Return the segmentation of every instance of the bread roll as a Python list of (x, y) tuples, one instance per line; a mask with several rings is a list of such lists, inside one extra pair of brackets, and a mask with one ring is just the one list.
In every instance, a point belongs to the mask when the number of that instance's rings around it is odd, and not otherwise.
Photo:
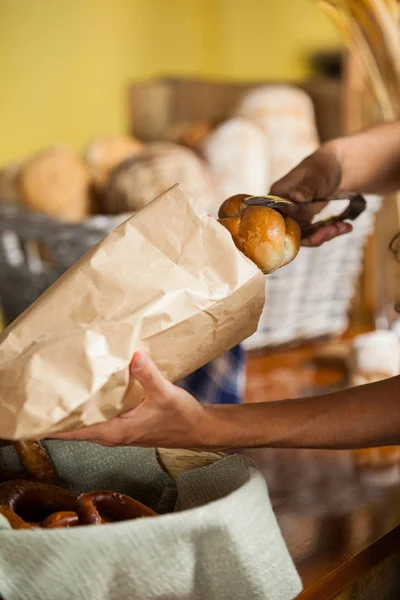
[(19, 186), (22, 203), (30, 209), (42, 212), (52, 217), (71, 222), (79, 222), (87, 216), (90, 204), (90, 175), (84, 162), (63, 145), (47, 149), (26, 162), (23, 167), (19, 179)]
[(257, 88), (246, 94), (234, 111), (234, 116), (247, 118), (257, 125), (267, 136), (271, 150), (271, 182), (275, 181), (285, 174), (316, 149), (319, 143), (312, 102), (309, 96), (302, 90), (294, 87), (283, 85), (273, 85)]
[(249, 195), (241, 194), (227, 199), (222, 205), (219, 212), (219, 221), (231, 234), (236, 246), (266, 274), (271, 273), (291, 262), (296, 256), (300, 248), (300, 227), (293, 219), (282, 215), (274, 209), (261, 206), (249, 206), (243, 203), (243, 199)]
[(133, 137), (120, 135), (109, 135), (96, 138), (90, 142), (85, 151), (85, 159), (88, 165), (93, 178), (94, 184), (99, 188), (103, 188), (106, 183), (111, 170), (129, 157), (134, 155), (142, 149), (145, 144)]
[(244, 189), (253, 195), (264, 195), (268, 193), (270, 183), (269, 168), (270, 159), (267, 138), (260, 128), (250, 121), (243, 118), (235, 118), (227, 121), (219, 126), (205, 138), (200, 148), (214, 175), (222, 200), (239, 192)]
[(201, 143), (208, 134), (212, 131), (214, 124), (210, 121), (195, 121), (193, 122), (186, 122), (173, 124), (167, 128), (165, 135), (166, 140), (176, 143), (197, 151)]
[(106, 212), (113, 214), (140, 210), (168, 188), (177, 183), (181, 184), (185, 191), (202, 204), (204, 208), (213, 214), (217, 212), (217, 198), (216, 189), (207, 166), (193, 151), (169, 142), (156, 142), (146, 146), (146, 148), (114, 169), (110, 176), (106, 191), (104, 208)]

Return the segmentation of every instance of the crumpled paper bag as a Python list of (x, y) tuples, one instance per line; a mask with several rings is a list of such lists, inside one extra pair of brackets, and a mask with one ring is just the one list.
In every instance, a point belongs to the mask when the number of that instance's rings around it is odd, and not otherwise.
[(163, 374), (171, 381), (179, 380), (250, 336), (256, 329), (264, 301), (264, 278), (256, 266), (237, 250), (228, 232), (177, 185), (169, 189), (145, 208), (118, 227), (71, 268), (26, 311), (6, 329), (0, 340), (0, 438), (13, 440), (45, 437), (55, 432), (98, 423), (138, 405), (144, 392), (137, 381), (129, 396), (130, 405), (124, 397), (129, 379), (129, 363), (134, 352), (139, 349), (147, 350)]

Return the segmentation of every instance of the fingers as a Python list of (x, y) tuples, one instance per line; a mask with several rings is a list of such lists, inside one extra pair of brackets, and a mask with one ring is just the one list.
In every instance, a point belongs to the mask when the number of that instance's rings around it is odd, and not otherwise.
[(173, 388), (172, 384), (167, 380), (163, 376), (154, 364), (144, 352), (136, 352), (133, 357), (131, 362), (130, 369), (131, 376), (137, 380), (142, 386), (146, 396), (150, 396), (159, 399), (166, 398), (170, 395)]
[(283, 177), (274, 183), (270, 189), (269, 193), (273, 195), (288, 199), (293, 191), (295, 191), (302, 180), (304, 176), (304, 168), (300, 165), (288, 173)]
[(271, 194), (291, 200), (295, 202), (302, 203), (309, 202), (317, 198), (321, 198), (325, 196), (325, 177), (317, 171), (310, 174), (305, 171), (304, 167), (300, 165), (297, 169), (295, 169), (278, 181), (273, 184), (270, 191)]
[(302, 241), (302, 245), (306, 247), (316, 247), (320, 246), (324, 243), (333, 239), (337, 237), (348, 233), (352, 231), (352, 225), (346, 222), (342, 221), (331, 223), (321, 227), (314, 233), (310, 236), (306, 238)]
[(274, 184), (271, 189), (271, 194), (283, 197), (299, 203), (308, 202), (315, 199), (328, 199), (334, 196), (340, 186), (342, 174), (341, 162), (336, 149), (331, 145), (326, 145), (321, 147), (312, 154), (307, 157), (297, 166), (286, 175)]
[[(135, 408), (105, 422), (96, 425), (85, 427), (70, 432), (55, 434), (52, 438), (63, 440), (88, 441), (107, 446), (119, 445), (132, 442), (132, 419), (136, 419), (138, 407)], [(173, 396), (174, 386), (164, 378), (157, 368), (144, 352), (136, 352), (133, 357), (130, 366), (131, 382), (135, 379), (141, 384), (145, 393), (146, 405), (149, 410), (149, 402), (150, 400), (161, 406), (163, 402)], [(127, 392), (129, 395), (129, 386)]]
[(53, 439), (81, 441), (90, 441), (96, 443), (104, 443), (104, 440), (110, 437), (110, 428), (113, 428), (112, 418), (109, 422), (81, 428), (73, 431), (55, 434), (51, 436)]

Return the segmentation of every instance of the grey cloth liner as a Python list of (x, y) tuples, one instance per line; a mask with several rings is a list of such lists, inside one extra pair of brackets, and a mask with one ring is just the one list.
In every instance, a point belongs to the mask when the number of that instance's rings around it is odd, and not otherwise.
[[(0, 516), (0, 595), (6, 600), (236, 600), (292, 600), (301, 590), (300, 579), (290, 557), (273, 513), (264, 479), (249, 459), (239, 455), (229, 456), (209, 466), (187, 471), (174, 482), (159, 464), (155, 450), (129, 447), (111, 449), (88, 443), (50, 441), (47, 445), (63, 486), (78, 492), (108, 489), (128, 494), (145, 503), (163, 515), (155, 518), (141, 519), (107, 525), (53, 530), (12, 530), (4, 517)], [(5, 468), (19, 468), (14, 448), (0, 447), (0, 464)]]

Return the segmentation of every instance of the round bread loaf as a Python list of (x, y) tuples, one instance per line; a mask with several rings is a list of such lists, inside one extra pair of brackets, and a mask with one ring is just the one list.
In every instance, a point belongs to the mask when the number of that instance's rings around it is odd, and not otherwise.
[(264, 274), (269, 274), (291, 262), (297, 255), (299, 251), (301, 234), (299, 224), (289, 217), (284, 216), (272, 208), (260, 206), (250, 206), (244, 203), (243, 199), (249, 195), (241, 194), (227, 199), (222, 205), (219, 212), (219, 222), (228, 229), (238, 249), (257, 265)]
[(171, 186), (177, 183), (181, 184), (184, 189), (209, 212), (216, 214), (218, 205), (216, 189), (207, 165), (191, 150), (169, 142), (154, 142), (146, 146), (142, 151), (115, 168), (110, 175), (104, 199), (104, 211), (113, 214), (138, 211)]
[(222, 199), (233, 195), (244, 189), (248, 190), (252, 195), (265, 195), (268, 191), (270, 183), (269, 166), (270, 157), (267, 138), (260, 128), (250, 121), (243, 118), (235, 118), (227, 121), (220, 125), (204, 139), (201, 145), (201, 151), (212, 171)]
[(106, 183), (111, 170), (129, 157), (134, 155), (144, 147), (144, 143), (131, 136), (117, 135), (108, 135), (93, 139), (86, 148), (84, 153), (85, 159), (92, 175), (95, 186), (102, 189)]
[(90, 204), (90, 174), (83, 160), (78, 157), (65, 146), (56, 146), (43, 151), (24, 163), (19, 178), (19, 187), (22, 204), (33, 210), (42, 212), (52, 217), (71, 222), (77, 222), (83, 220), (88, 215)]
[(261, 129), (267, 137), (270, 147), (270, 175), (272, 183), (284, 175), (318, 147), (319, 142), (312, 100), (307, 93), (298, 88), (286, 85), (271, 85), (254, 89), (244, 96), (234, 111), (234, 116), (249, 119)]

